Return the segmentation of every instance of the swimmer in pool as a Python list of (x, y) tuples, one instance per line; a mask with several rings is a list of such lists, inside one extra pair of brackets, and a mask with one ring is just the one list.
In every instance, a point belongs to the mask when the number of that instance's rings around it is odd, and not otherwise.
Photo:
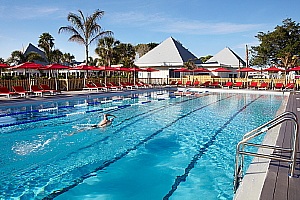
[[(109, 114), (104, 114), (104, 118), (103, 119), (98, 125), (94, 125), (90, 127), (86, 127), (76, 131), (69, 134), (67, 135), (73, 135), (73, 134), (81, 132), (85, 130), (88, 130), (96, 128), (103, 128), (112, 124), (113, 121), (116, 116)], [(111, 116), (112, 118), (110, 119), (107, 117)]]

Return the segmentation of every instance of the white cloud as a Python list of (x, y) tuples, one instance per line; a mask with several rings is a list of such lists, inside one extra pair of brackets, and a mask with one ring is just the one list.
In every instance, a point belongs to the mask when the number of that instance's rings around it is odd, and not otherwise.
[(0, 18), (7, 19), (7, 18), (12, 19), (32, 19), (44, 17), (54, 17), (58, 16), (58, 12), (62, 10), (54, 7), (52, 8), (40, 6), (22, 7), (24, 6), (14, 6), (6, 7), (2, 6), (0, 9), (1, 11)]
[(224, 22), (219, 22), (215, 23), (209, 22), (202, 22), (198, 20), (191, 20), (180, 18), (173, 18), (164, 16), (164, 14), (158, 13), (147, 15), (142, 13), (134, 12), (129, 12), (127, 13), (115, 13), (109, 16), (105, 16), (113, 23), (122, 24), (127, 26), (140, 27), (149, 30), (157, 32), (176, 33), (183, 33), (200, 35), (203, 34), (225, 34), (243, 32), (260, 29), (265, 26), (262, 24), (240, 24)]

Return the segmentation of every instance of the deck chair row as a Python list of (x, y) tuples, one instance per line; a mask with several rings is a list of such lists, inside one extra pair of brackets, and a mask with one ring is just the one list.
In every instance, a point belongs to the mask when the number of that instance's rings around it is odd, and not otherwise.
[(89, 83), (85, 84), (85, 88), (83, 88), (83, 90), (94, 91), (92, 90), (99, 91), (106, 91), (106, 92), (110, 90), (118, 90), (133, 89), (144, 88), (155, 87), (151, 84), (145, 84), (144, 82), (140, 81), (133, 84), (132, 84), (128, 82), (120, 82), (119, 85), (114, 82), (104, 83)]
[(55, 90), (51, 89), (48, 85), (31, 85), (30, 87), (30, 91), (25, 90), (23, 86), (12, 86), (13, 92), (8, 89), (7, 87), (0, 87), (0, 95), (5, 96), (8, 98), (12, 97), (10, 96), (15, 96), (26, 97), (31, 94), (43, 96), (45, 94), (50, 94), (54, 95), (62, 92), (59, 90)]

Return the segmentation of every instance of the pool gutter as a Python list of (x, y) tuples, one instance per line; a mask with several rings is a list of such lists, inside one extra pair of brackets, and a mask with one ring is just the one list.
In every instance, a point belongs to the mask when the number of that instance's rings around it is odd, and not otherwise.
[[(270, 159), (261, 158), (257, 157), (254, 157), (236, 193), (233, 199), (236, 200), (255, 200), (260, 199), (261, 192), (269, 169)], [(272, 129), (267, 132), (262, 143), (265, 144), (275, 146), (279, 133), (281, 125), (278, 125)], [(276, 116), (284, 112), (285, 112), (288, 100), (288, 98), (284, 98), (282, 103), (276, 114)], [(258, 153), (266, 154), (270, 154), (274, 151), (271, 149), (259, 148)]]

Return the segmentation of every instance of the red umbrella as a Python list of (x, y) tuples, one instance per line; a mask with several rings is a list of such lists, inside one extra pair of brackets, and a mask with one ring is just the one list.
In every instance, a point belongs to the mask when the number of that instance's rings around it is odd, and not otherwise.
[(285, 71), (285, 70), (275, 67), (271, 67), (269, 68), (261, 70), (263, 71)]
[(142, 70), (146, 72), (158, 71), (159, 71), (159, 70), (151, 68), (146, 68)]
[(198, 72), (210, 72), (210, 70), (203, 68), (196, 68), (198, 69), (194, 69), (191, 71)]
[(135, 67), (129, 68), (130, 71), (135, 71), (133, 72), (139, 71), (143, 71), (145, 70)]
[(120, 67), (114, 67), (114, 69), (116, 69), (118, 71), (132, 71), (128, 68)]
[(71, 68), (68, 69), (70, 70), (99, 70), (97, 67), (85, 65), (79, 65), (79, 66)]
[(52, 64), (45, 66), (45, 69), (58, 69), (56, 70), (63, 69), (69, 69), (70, 67), (64, 65), (60, 65), (60, 64), (55, 63), (53, 64)]
[(300, 71), (300, 66), (296, 67), (286, 70), (289, 71)]
[(3, 68), (10, 68), (10, 66), (3, 63), (0, 63), (0, 69)]
[(220, 72), (231, 72), (233, 71), (223, 68), (218, 68), (211, 71)]
[(260, 71), (249, 67), (246, 68), (244, 68), (236, 70), (236, 71), (245, 72), (258, 71)]
[(176, 72), (191, 72), (193, 71), (185, 68), (182, 68), (174, 70)]
[(16, 69), (20, 68), (25, 69), (37, 69), (45, 67), (45, 66), (35, 63), (30, 62), (27, 62), (11, 67), (11, 69)]
[(101, 66), (96, 68), (98, 69), (96, 70), (109, 71), (119, 71), (115, 69), (115, 68), (107, 66)]

